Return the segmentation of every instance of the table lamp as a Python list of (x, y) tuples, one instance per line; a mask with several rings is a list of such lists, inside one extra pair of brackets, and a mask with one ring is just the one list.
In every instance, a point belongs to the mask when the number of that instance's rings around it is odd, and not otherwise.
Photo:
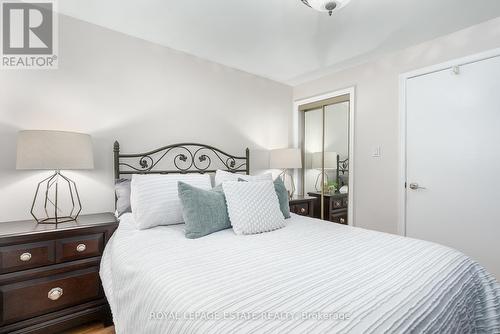
[[(17, 153), (17, 161), (16, 166), (18, 170), (51, 170), (55, 172), (38, 183), (31, 208), (31, 214), (39, 224), (56, 224), (76, 220), (82, 209), (81, 202), (75, 182), (62, 174), (60, 170), (74, 170), (93, 169), (94, 165), (91, 139), (90, 135), (72, 132), (43, 130), (26, 130), (18, 132)], [(39, 198), (43, 200), (44, 217), (39, 217), (34, 211), (40, 191), (43, 195)], [(70, 207), (63, 214), (60, 195), (64, 190), (67, 194), (66, 200)]]
[(324, 166), (323, 163), (323, 156), (322, 152), (316, 152), (312, 154), (312, 168), (320, 170), (316, 180), (315, 187), (318, 192), (322, 191), (323, 187), (319, 187), (319, 183), (321, 183), (321, 177), (323, 177), (323, 184), (328, 184), (328, 175), (324, 170), (337, 170), (337, 161), (338, 153), (334, 152), (324, 152)]
[(302, 154), (300, 149), (290, 148), (292, 149), (286, 148), (288, 149), (278, 149), (270, 151), (270, 169), (282, 169), (282, 173), (278, 176), (282, 178), (284, 183), (286, 182), (286, 178), (289, 177), (290, 179), (291, 188), (289, 192), (290, 197), (293, 197), (295, 190), (295, 186), (292, 174), (287, 171), (290, 169), (302, 168)]

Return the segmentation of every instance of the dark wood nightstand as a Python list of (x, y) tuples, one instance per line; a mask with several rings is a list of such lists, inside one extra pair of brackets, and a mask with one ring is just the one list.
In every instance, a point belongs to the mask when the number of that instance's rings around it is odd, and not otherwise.
[[(348, 194), (333, 193), (335, 194), (324, 194), (324, 219), (329, 221), (341, 224), (348, 225)], [(315, 198), (315, 204), (318, 209), (316, 211), (316, 217), (320, 219), (321, 205), (321, 193), (317, 192), (311, 192), (307, 194)]]
[(311, 197), (298, 196), (294, 196), (289, 202), (290, 210), (290, 212), (300, 215), (313, 217), (314, 215), (314, 204), (315, 198)]
[(104, 295), (99, 276), (99, 267), (102, 253), (106, 244), (118, 225), (114, 215), (110, 213), (81, 215), (76, 222), (71, 222), (54, 225), (40, 225), (33, 221), (21, 221), (0, 223), (0, 333), (56, 333), (89, 322), (98, 320), (107, 323), (111, 323), (111, 315)]

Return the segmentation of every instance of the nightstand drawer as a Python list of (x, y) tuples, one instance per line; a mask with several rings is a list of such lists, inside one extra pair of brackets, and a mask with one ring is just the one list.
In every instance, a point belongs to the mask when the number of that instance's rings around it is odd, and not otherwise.
[(105, 236), (101, 233), (97, 234), (87, 235), (70, 238), (62, 239), (56, 241), (56, 254), (57, 262), (62, 262), (95, 256), (100, 256), (102, 253), (104, 244), (103, 240)]
[(344, 212), (335, 213), (330, 215), (330, 221), (336, 223), (341, 224), (348, 225), (348, 215), (347, 211), (342, 211)]
[(53, 264), (55, 261), (54, 251), (55, 247), (54, 241), (46, 241), (41, 242), (0, 247), (0, 273), (4, 273), (17, 271)]
[(309, 216), (310, 212), (309, 204), (307, 203), (302, 203), (298, 204), (295, 204), (290, 206), (290, 211), (296, 214), (305, 216)]
[(3, 307), (1, 312), (1, 323), (5, 324), (51, 312), (76, 304), (95, 299), (101, 296), (101, 292), (98, 273), (99, 267), (93, 267), (58, 275), (11, 284), (0, 287), (2, 298)]
[(342, 198), (337, 198), (339, 199), (332, 199), (332, 206), (331, 204), (332, 210), (340, 209), (345, 207), (344, 202)]

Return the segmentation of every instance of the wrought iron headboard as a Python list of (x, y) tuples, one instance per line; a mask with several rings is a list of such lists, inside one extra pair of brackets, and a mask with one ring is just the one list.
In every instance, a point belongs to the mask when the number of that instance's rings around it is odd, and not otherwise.
[[(193, 143), (184, 143), (169, 145), (145, 153), (127, 154), (121, 154), (119, 141), (115, 141), (114, 146), (114, 173), (115, 179), (119, 179), (121, 175), (140, 174), (160, 174), (183, 173), (210, 173), (214, 172), (218, 169), (236, 173), (244, 173), (249, 174), (250, 164), (249, 149), (247, 148), (244, 157), (233, 156), (219, 149), (208, 145)], [(168, 164), (167, 167), (162, 169), (158, 166), (161, 161)]]
[(347, 158), (344, 160), (340, 160), (340, 158), (337, 154), (337, 161), (336, 180), (337, 184), (339, 187), (341, 186), (340, 181), (340, 174), (344, 175), (344, 174), (349, 172), (349, 158)]

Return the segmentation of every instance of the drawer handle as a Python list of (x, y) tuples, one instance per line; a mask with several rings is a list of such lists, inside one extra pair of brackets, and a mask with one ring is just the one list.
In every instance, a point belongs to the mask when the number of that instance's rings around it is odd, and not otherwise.
[(301, 213), (305, 213), (306, 211), (306, 209), (305, 208), (301, 208), (300, 211)]
[(31, 253), (27, 252), (20, 254), (20, 260), (24, 262), (26, 262), (30, 261), (32, 257)]
[(77, 252), (84, 252), (86, 249), (86, 245), (82, 243), (83, 244), (78, 244), (76, 248)]
[(63, 289), (59, 287), (58, 287), (51, 289), (48, 293), (48, 298), (55, 301), (56, 300), (58, 300), (63, 294)]

